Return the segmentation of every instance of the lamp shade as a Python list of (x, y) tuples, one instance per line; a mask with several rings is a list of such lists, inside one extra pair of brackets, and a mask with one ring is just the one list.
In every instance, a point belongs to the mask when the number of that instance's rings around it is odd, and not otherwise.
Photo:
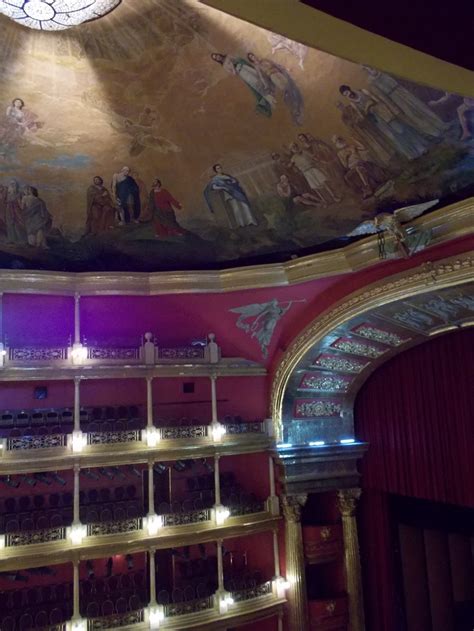
[(66, 29), (80, 24), (86, 21), (101, 17), (108, 13), (119, 5), (122, 0), (0, 0), (0, 12), (17, 22), (29, 28), (52, 31)]

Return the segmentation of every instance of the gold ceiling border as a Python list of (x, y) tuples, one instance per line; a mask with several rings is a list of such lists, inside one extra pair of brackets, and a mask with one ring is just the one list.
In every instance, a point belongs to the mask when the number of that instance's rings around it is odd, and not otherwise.
[(434, 87), (453, 93), (474, 97), (474, 72), (378, 35), (304, 4), (296, 0), (259, 0), (255, 1), (229, 0), (199, 0), (204, 4), (226, 13), (314, 48), (355, 63), (371, 65), (381, 70), (423, 85)]
[(367, 314), (372, 310), (401, 299), (412, 297), (432, 291), (472, 282), (474, 266), (474, 251), (438, 261), (425, 263), (418, 267), (377, 282), (350, 294), (317, 317), (295, 338), (282, 358), (274, 374), (271, 391), (271, 412), (277, 440), (282, 438), (282, 406), (287, 383), (297, 365), (304, 355), (323, 338), (348, 321), (363, 314)]
[[(337, 275), (345, 274), (367, 268), (380, 262), (377, 236), (375, 235), (337, 249), (279, 263), (256, 265), (230, 269), (207, 271), (188, 271), (141, 273), (118, 272), (82, 273), (52, 272), (20, 270), (0, 270), (0, 293), (42, 293), (64, 295), (149, 295), (200, 293), (221, 293), (242, 290), (288, 286)], [(435, 211), (414, 221), (409, 224), (424, 230), (431, 230), (433, 236), (430, 246), (441, 244), (453, 239), (474, 233), (474, 198), (470, 198)]]

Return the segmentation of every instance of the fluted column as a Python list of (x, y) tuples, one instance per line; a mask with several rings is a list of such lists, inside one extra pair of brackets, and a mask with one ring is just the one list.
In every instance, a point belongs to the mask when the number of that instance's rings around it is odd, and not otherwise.
[(276, 529), (274, 530), (273, 531), (273, 544), (274, 566), (275, 570), (274, 573), (275, 577), (279, 578), (280, 574), (280, 564), (279, 551), (278, 534), (278, 530)]
[(79, 433), (80, 429), (80, 377), (76, 377), (74, 380), (74, 431)]
[(146, 377), (147, 389), (147, 428), (152, 428), (154, 424), (153, 421), (153, 398), (152, 387), (153, 377)]
[(301, 522), (301, 510), (307, 499), (307, 495), (302, 494), (293, 496), (283, 496), (282, 502), (285, 519), (286, 576), (290, 585), (287, 592), (288, 606), (288, 631), (307, 631), (308, 627), (307, 600), (303, 542)]
[(80, 522), (80, 487), (80, 465), (76, 464), (74, 466), (74, 477), (73, 514), (73, 525), (78, 525)]
[(76, 292), (74, 296), (74, 344), (80, 344), (81, 340), (80, 329), (80, 294)]
[(353, 488), (338, 491), (338, 504), (342, 519), (345, 557), (346, 580), (347, 584), (346, 587), (349, 599), (350, 631), (365, 631), (365, 626), (361, 572), (356, 515), (356, 505), (361, 493), (361, 489), (357, 488)]
[(149, 607), (155, 607), (157, 603), (156, 596), (156, 578), (155, 555), (155, 549), (151, 548), (149, 551), (149, 576), (150, 594), (150, 598)]
[(79, 571), (79, 560), (76, 558), (74, 558), (73, 563), (73, 620), (80, 620), (80, 594)]
[(210, 377), (211, 383), (211, 403), (212, 417), (211, 419), (213, 424), (218, 423), (217, 402), (217, 398), (216, 383), (217, 377), (216, 373), (212, 373)]

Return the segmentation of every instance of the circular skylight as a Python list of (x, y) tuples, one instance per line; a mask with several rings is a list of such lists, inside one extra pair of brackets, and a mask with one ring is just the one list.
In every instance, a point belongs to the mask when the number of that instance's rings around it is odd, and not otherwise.
[(86, 21), (102, 17), (120, 4), (121, 0), (0, 0), (0, 12), (6, 15), (22, 25), (35, 29), (46, 30), (63, 30), (80, 24)]

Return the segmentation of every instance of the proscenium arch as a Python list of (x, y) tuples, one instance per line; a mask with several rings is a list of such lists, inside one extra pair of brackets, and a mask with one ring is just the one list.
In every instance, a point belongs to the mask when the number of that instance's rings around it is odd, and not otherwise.
[(471, 252), (418, 267), (372, 284), (349, 295), (319, 316), (302, 331), (290, 346), (276, 369), (272, 386), (271, 404), (276, 442), (292, 445), (308, 445), (312, 443), (338, 444), (341, 440), (354, 438), (353, 407), (357, 393), (370, 374), (380, 365), (395, 355), (436, 335), (460, 328), (474, 325), (474, 283), (473, 279), (474, 257)]

